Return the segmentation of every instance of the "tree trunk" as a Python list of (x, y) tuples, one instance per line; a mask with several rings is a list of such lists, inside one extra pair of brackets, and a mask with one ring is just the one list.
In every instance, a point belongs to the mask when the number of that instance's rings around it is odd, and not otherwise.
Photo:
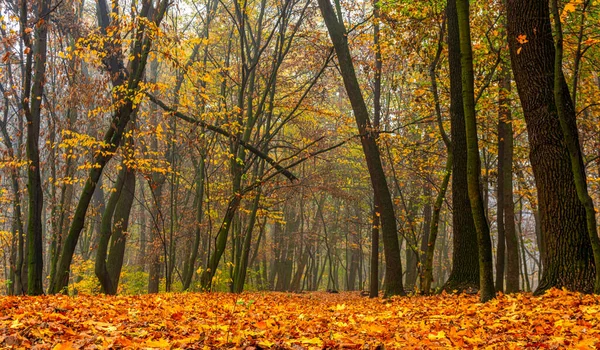
[[(25, 248), (25, 233), (21, 208), (21, 193), (19, 179), (19, 172), (17, 168), (11, 166), (10, 173), (10, 179), (13, 195), (12, 206), (13, 210), (12, 227), (12, 232), (14, 239), (14, 244), (12, 258), (12, 275), (14, 278), (14, 283), (11, 287), (11, 294), (18, 295), (24, 295), (27, 291), (26, 284), (27, 276), (23, 271)], [(8, 154), (11, 159), (15, 159), (16, 153), (7, 128), (6, 122), (9, 110), (9, 101), (7, 96), (5, 96), (5, 119), (0, 124), (0, 128)]]
[[(548, 2), (544, 0), (507, 0), (507, 17), (509, 45), (513, 71), (527, 126), (530, 146), (530, 160), (537, 186), (539, 213), (541, 226), (543, 271), (542, 280), (535, 293), (540, 294), (552, 287), (564, 288), (584, 292), (592, 292), (594, 288), (595, 268), (592, 250), (586, 224), (586, 211), (578, 197), (571, 166), (571, 162), (557, 115), (554, 96), (554, 69), (555, 51), (550, 23)], [(559, 77), (563, 82), (563, 89), (565, 93), (564, 105), (567, 124), (573, 134), (577, 133), (574, 109), (568, 96), (568, 91), (564, 78)]]
[(203, 155), (201, 155), (197, 167), (196, 196), (196, 220), (194, 232), (195, 232), (194, 240), (189, 257), (185, 264), (183, 275), (183, 290), (189, 289), (195, 272), (201, 238), (201, 226), (204, 207), (203, 208), (205, 179), (205, 160)]
[(513, 293), (519, 291), (519, 249), (515, 225), (515, 211), (513, 193), (513, 183), (512, 179), (513, 173), (513, 135), (512, 118), (510, 101), (508, 96), (511, 90), (511, 78), (509, 67), (504, 66), (503, 69), (500, 94), (500, 121), (503, 125), (503, 136), (504, 140), (503, 151), (503, 172), (498, 171), (499, 182), (498, 186), (500, 186), (500, 177), (502, 177), (502, 185), (504, 188), (502, 192), (503, 216), (506, 250), (506, 293)]
[[(556, 110), (567, 148), (571, 165), (571, 169), (575, 185), (577, 196), (585, 210), (586, 220), (586, 227), (593, 253), (595, 266), (600, 266), (600, 239), (598, 238), (597, 225), (593, 200), (589, 194), (587, 183), (587, 177), (584, 162), (584, 158), (580, 143), (576, 121), (575, 108), (574, 104), (569, 95), (569, 91), (564, 77), (562, 68), (563, 62), (563, 40), (562, 25), (557, 0), (552, 0), (551, 4), (554, 20), (556, 36), (556, 42), (554, 68), (553, 90)], [(600, 294), (600, 267), (595, 270), (594, 293)], [(574, 92), (576, 91), (576, 86), (573, 86)]]
[(402, 270), (394, 207), (381, 160), (379, 149), (376, 140), (377, 135), (373, 134), (368, 111), (357, 79), (348, 45), (347, 34), (341, 18), (337, 18), (334, 10), (329, 0), (318, 0), (319, 6), (337, 55), (339, 65), (347, 94), (351, 104), (360, 135), (361, 142), (375, 196), (379, 199), (380, 216), (386, 263), (385, 296), (404, 295), (402, 280)]
[(112, 290), (114, 289), (106, 265), (106, 260), (108, 253), (108, 248), (112, 233), (112, 218), (120, 196), (123, 186), (126, 172), (127, 172), (126, 168), (123, 165), (117, 176), (117, 180), (114, 186), (102, 216), (100, 238), (96, 253), (95, 268), (95, 273), (100, 283), (102, 293), (111, 294)]
[(443, 289), (449, 292), (479, 287), (479, 274), (477, 236), (468, 194), (467, 177), (467, 144), (466, 139), (461, 77), (460, 44), (456, 0), (448, 0), (446, 11), (448, 30), (448, 47), (450, 82), (450, 106), (452, 150), (453, 159), (452, 164), (452, 201), (453, 205), (452, 216), (453, 242), (452, 240), (453, 251), (452, 268), (449, 278), (444, 285)]
[(481, 168), (478, 143), (477, 124), (475, 110), (473, 63), (469, 15), (469, 0), (457, 0), (456, 4), (458, 16), (460, 39), (461, 63), (463, 98), (467, 144), (467, 171), (468, 193), (477, 234), (477, 240), (479, 256), (480, 298), (481, 302), (486, 302), (495, 296), (493, 280), (493, 263), (490, 233), (485, 211), (486, 211), (482, 197), (480, 180)]
[[(247, 225), (241, 248), (241, 253), (237, 262), (234, 268), (233, 283), (233, 293), (240, 293), (243, 291), (246, 278), (250, 249), (251, 251), (252, 234), (255, 224), (256, 218), (261, 196), (260, 189), (256, 194), (253, 202), (248, 224)], [(262, 171), (258, 172), (262, 174)]]
[(41, 113), (41, 104), (44, 91), (47, 50), (47, 37), (50, 2), (45, 0), (36, 0), (36, 17), (40, 19), (35, 28), (35, 41), (32, 46), (30, 34), (25, 30), (28, 26), (27, 18), (29, 10), (27, 1), (22, 0), (20, 17), (21, 23), (21, 34), (25, 45), (28, 49), (22, 95), (22, 104), (27, 122), (26, 154), (29, 164), (27, 168), (28, 208), (27, 230), (28, 256), (28, 295), (40, 295), (44, 293), (43, 286), (43, 227), (42, 223), (43, 209), (43, 196), (40, 163), (40, 153), (39, 144)]
[(126, 168), (124, 181), (118, 202), (115, 209), (112, 223), (113, 227), (111, 240), (110, 251), (106, 264), (112, 288), (108, 293), (116, 296), (118, 289), (119, 281), (124, 259), (125, 250), (129, 227), (129, 219), (135, 196), (136, 180), (134, 169)]
[(164, 251), (164, 245), (166, 244), (162, 235), (163, 227), (163, 220), (160, 211), (162, 201), (164, 185), (164, 176), (153, 176), (154, 180), (150, 182), (150, 192), (152, 195), (153, 201), (151, 215), (151, 235), (148, 256), (149, 254), (149, 263), (148, 286), (147, 291), (151, 294), (159, 293), (161, 273), (161, 260), (160, 262), (161, 251)]
[[(496, 291), (504, 291), (505, 264), (506, 252), (505, 221), (505, 217), (504, 213), (505, 207), (505, 196), (504, 192), (507, 188), (504, 184), (505, 163), (506, 159), (505, 155), (506, 149), (507, 129), (506, 112), (507, 112), (505, 95), (503, 91), (505, 87), (502, 78), (500, 78), (499, 86), (498, 121), (497, 133), (498, 140), (497, 144), (498, 148), (497, 173), (497, 229), (496, 274), (495, 285)], [(504, 72), (504, 76), (508, 75)]]

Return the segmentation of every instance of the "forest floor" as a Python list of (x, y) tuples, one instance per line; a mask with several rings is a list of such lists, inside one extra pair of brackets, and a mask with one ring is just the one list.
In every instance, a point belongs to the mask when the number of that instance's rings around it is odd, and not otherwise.
[(0, 348), (75, 349), (109, 348), (114, 349), (160, 348), (173, 349), (323, 349), (474, 348), (568, 348), (593, 349), (600, 345), (600, 296), (583, 295), (552, 289), (545, 296), (535, 297), (529, 294), (503, 295), (485, 304), (479, 303), (476, 295), (450, 295), (403, 297), (388, 299), (362, 297), (357, 293), (332, 294), (321, 292), (296, 294), (271, 292), (234, 294), (220, 293), (182, 293), (129, 296), (80, 296), (0, 297)]

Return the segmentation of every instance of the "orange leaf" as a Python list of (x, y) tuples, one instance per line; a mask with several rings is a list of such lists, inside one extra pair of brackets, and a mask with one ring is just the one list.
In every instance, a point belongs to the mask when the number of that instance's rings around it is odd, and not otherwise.
[(75, 350), (75, 349), (72, 342), (68, 342), (64, 343), (58, 344), (54, 346), (53, 350)]

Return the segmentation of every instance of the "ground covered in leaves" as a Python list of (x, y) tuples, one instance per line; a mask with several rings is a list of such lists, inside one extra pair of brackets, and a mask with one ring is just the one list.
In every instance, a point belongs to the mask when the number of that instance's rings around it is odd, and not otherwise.
[(485, 304), (479, 304), (476, 295), (443, 295), (428, 297), (410, 297), (386, 299), (368, 299), (356, 293), (331, 294), (327, 293), (246, 293), (239, 295), (219, 293), (205, 294), (167, 294), (132, 296), (88, 296), (0, 297), (0, 348), (77, 349), (109, 348), (116, 349), (155, 348), (178, 349), (322, 349), (347, 348), (352, 349), (443, 348), (569, 348), (592, 349), (600, 346), (600, 297), (552, 290), (542, 297), (534, 297), (529, 294), (502, 296)]

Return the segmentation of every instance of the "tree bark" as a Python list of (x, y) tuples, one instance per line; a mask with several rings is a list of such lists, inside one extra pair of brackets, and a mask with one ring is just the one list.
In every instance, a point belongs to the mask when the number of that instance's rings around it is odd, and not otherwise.
[(111, 281), (112, 288), (108, 294), (117, 295), (120, 276), (122, 269), (127, 238), (128, 235), (130, 215), (134, 200), (136, 184), (136, 175), (134, 169), (126, 168), (124, 181), (120, 196), (114, 212), (112, 223), (113, 228), (111, 240), (110, 251), (106, 264), (109, 277)]
[(453, 236), (452, 241), (453, 251), (452, 268), (449, 278), (442, 288), (450, 293), (455, 290), (460, 291), (470, 288), (478, 288), (479, 282), (477, 235), (469, 201), (467, 181), (467, 151), (461, 77), (460, 47), (457, 12), (456, 7), (456, 0), (448, 0), (446, 12), (448, 31), (448, 48), (450, 80), (450, 104), (451, 126), (452, 152), (453, 157), (452, 164), (452, 222)]
[[(526, 122), (530, 146), (530, 160), (537, 186), (540, 223), (541, 224), (543, 272), (542, 279), (535, 293), (540, 294), (552, 287), (564, 288), (584, 292), (592, 292), (594, 288), (595, 268), (590, 238), (587, 232), (585, 209), (577, 195), (570, 159), (556, 111), (554, 92), (554, 72), (555, 50), (553, 42), (549, 14), (548, 2), (544, 0), (507, 0), (507, 25), (512, 67)], [(567, 125), (573, 134), (577, 133), (574, 108), (568, 96), (568, 89), (563, 77), (559, 77), (565, 93), (564, 105)]]
[(21, 34), (25, 45), (28, 49), (22, 95), (22, 104), (27, 122), (26, 154), (29, 164), (27, 172), (28, 204), (27, 232), (28, 256), (28, 295), (40, 295), (44, 293), (43, 286), (43, 226), (42, 222), (43, 210), (43, 196), (41, 175), (39, 142), (41, 115), (41, 104), (44, 91), (47, 50), (47, 37), (50, 2), (45, 0), (36, 1), (35, 12), (39, 22), (35, 26), (35, 42), (31, 44), (31, 38), (27, 31), (28, 25), (27, 17), (29, 10), (27, 0), (21, 0), (20, 12)]
[[(596, 266), (600, 265), (600, 239), (598, 238), (597, 225), (593, 200), (589, 194), (583, 153), (580, 145), (575, 113), (575, 107), (573, 102), (570, 98), (567, 84), (566, 84), (562, 69), (563, 59), (563, 40), (562, 25), (558, 8), (558, 0), (552, 0), (551, 4), (554, 20), (556, 36), (556, 45), (555, 52), (553, 90), (556, 110), (567, 148), (571, 165), (571, 169), (575, 185), (577, 196), (585, 210), (586, 222), (586, 227), (593, 253), (594, 261)], [(600, 294), (600, 268), (596, 268), (594, 287), (594, 293)], [(572, 107), (569, 110), (567, 105)], [(576, 86), (574, 86), (574, 91), (576, 91)], [(568, 115), (569, 112), (574, 115)]]
[(95, 268), (95, 273), (100, 283), (102, 293), (111, 294), (112, 290), (117, 288), (113, 288), (111, 279), (107, 270), (106, 261), (109, 244), (112, 234), (112, 221), (113, 215), (123, 188), (126, 170), (126, 168), (122, 167), (117, 176), (117, 181), (116, 181), (102, 216), (101, 225), (100, 238), (96, 253)]
[(477, 233), (477, 241), (479, 256), (479, 274), (480, 280), (479, 285), (481, 302), (486, 302), (495, 296), (493, 280), (493, 263), (490, 233), (481, 191), (481, 184), (480, 180), (481, 168), (478, 143), (477, 126), (475, 110), (474, 78), (469, 13), (469, 0), (456, 0), (460, 38), (461, 64), (463, 101), (467, 142), (467, 172), (468, 192), (473, 218)]

